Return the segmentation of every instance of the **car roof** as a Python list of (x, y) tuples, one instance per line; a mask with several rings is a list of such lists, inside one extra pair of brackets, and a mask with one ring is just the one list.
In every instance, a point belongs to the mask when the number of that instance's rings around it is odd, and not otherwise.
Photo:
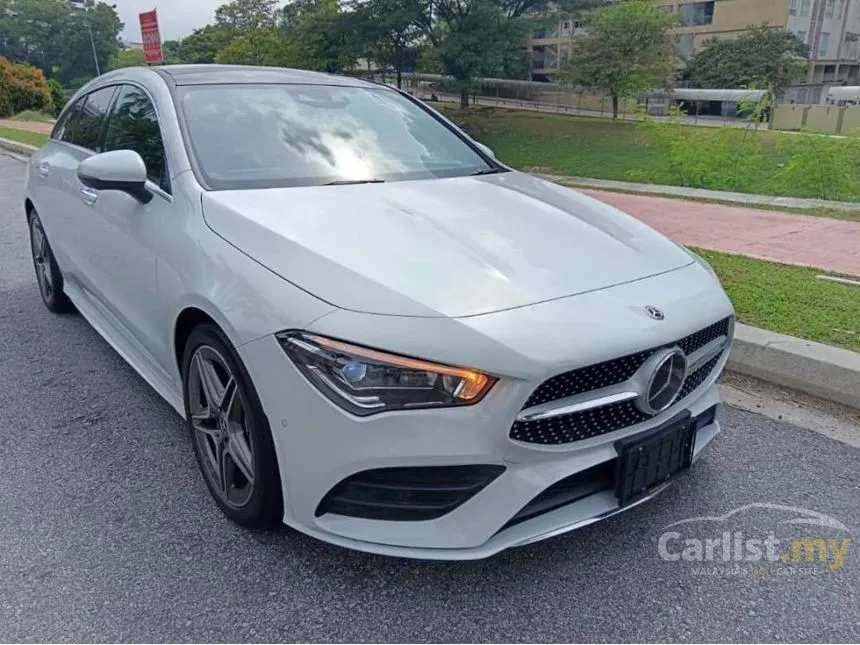
[(191, 64), (189, 65), (177, 65), (155, 66), (150, 68), (167, 80), (170, 85), (179, 86), (186, 85), (229, 84), (299, 84), (336, 85), (362, 87), (378, 87), (377, 84), (346, 76), (289, 68), (207, 64)]

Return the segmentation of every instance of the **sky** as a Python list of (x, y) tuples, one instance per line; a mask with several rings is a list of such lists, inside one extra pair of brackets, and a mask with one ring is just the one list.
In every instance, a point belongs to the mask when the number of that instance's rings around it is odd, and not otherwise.
[(116, 4), (116, 10), (125, 27), (120, 37), (127, 42), (141, 42), (141, 37), (138, 16), (141, 12), (157, 9), (162, 40), (171, 40), (187, 36), (195, 29), (213, 21), (215, 9), (228, 0), (106, 0), (111, 4)]

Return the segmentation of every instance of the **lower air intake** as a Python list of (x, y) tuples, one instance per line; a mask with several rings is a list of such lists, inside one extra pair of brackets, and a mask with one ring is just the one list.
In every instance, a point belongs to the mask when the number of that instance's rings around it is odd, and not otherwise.
[(614, 480), (616, 469), (615, 459), (597, 465), (560, 480), (546, 489), (533, 499), (506, 523), (500, 531), (579, 500), (606, 489), (611, 489), (614, 485)]
[(503, 473), (506, 468), (496, 465), (468, 465), (462, 466), (406, 467), (385, 468), (363, 471), (344, 479), (328, 492), (315, 511), (317, 516), (330, 513), (368, 519), (396, 521), (415, 521), (436, 519), (452, 511), (472, 497)]

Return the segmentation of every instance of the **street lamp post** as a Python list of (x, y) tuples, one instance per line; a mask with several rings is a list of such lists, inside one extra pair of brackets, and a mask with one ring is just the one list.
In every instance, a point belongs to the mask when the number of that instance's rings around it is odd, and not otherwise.
[(96, 70), (97, 76), (101, 76), (100, 68), (97, 56), (95, 44), (93, 35), (91, 27), (91, 22), (88, 18), (87, 22), (87, 26), (92, 49), (93, 56)]

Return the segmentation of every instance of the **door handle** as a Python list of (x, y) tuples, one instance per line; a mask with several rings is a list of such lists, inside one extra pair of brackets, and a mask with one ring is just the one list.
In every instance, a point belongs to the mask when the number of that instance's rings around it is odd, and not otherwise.
[(37, 172), (42, 178), (46, 178), (50, 173), (50, 165), (44, 162), (37, 166)]
[(91, 205), (98, 199), (98, 193), (94, 190), (88, 188), (84, 188), (80, 190), (80, 195), (84, 202)]

